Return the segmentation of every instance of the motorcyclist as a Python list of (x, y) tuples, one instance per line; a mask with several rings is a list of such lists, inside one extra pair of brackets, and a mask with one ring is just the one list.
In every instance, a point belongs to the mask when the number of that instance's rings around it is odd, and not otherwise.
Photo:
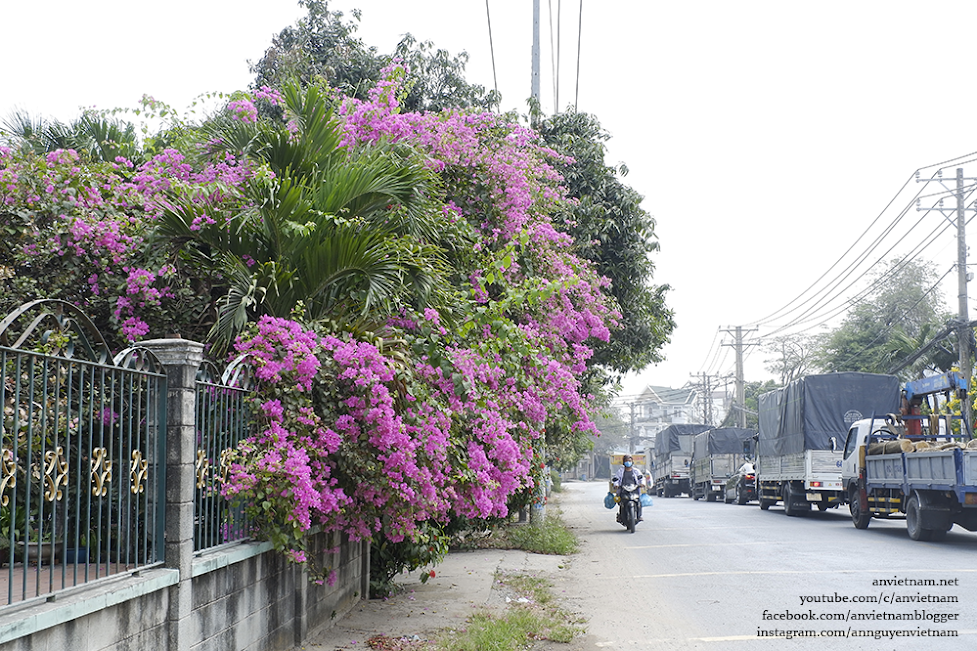
[[(612, 480), (613, 485), (618, 489), (618, 494), (620, 496), (621, 486), (626, 484), (633, 483), (640, 487), (645, 485), (645, 480), (643, 475), (639, 469), (634, 467), (632, 455), (628, 454), (622, 458), (623, 465), (618, 468), (615, 476)], [(642, 508), (641, 501), (638, 499), (638, 522), (642, 522)]]

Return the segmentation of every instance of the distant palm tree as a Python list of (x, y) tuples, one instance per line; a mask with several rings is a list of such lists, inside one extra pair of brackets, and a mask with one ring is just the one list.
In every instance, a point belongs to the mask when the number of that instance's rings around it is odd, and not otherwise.
[(131, 123), (109, 119), (89, 110), (69, 125), (56, 120), (50, 121), (38, 116), (33, 116), (24, 111), (16, 111), (3, 122), (4, 134), (11, 144), (41, 154), (61, 149), (72, 149), (88, 159), (112, 162), (121, 156), (139, 163), (141, 157), (140, 148), (134, 127)]
[(315, 86), (303, 91), (293, 84), (284, 90), (289, 126), (262, 120), (254, 123), (218, 118), (203, 130), (213, 153), (231, 152), (267, 166), (273, 174), (251, 180), (244, 188), (243, 209), (223, 221), (212, 222), (213, 206), (192, 196), (175, 197), (159, 223), (158, 235), (178, 245), (192, 244), (187, 252), (222, 269), (230, 287), (219, 301), (217, 320), (211, 336), (224, 346), (253, 318), (261, 313), (286, 317), (301, 303), (307, 320), (372, 321), (388, 314), (401, 300), (420, 305), (445, 297), (446, 263), (436, 242), (435, 213), (427, 193), (433, 186), (431, 172), (408, 151), (389, 144), (349, 148), (341, 146), (342, 133), (325, 97)]
[(933, 370), (943, 372), (951, 370), (958, 362), (958, 358), (952, 347), (952, 339), (944, 339), (939, 342), (930, 342), (932, 338), (936, 336), (936, 326), (932, 324), (924, 324), (916, 337), (909, 336), (900, 328), (895, 329), (886, 345), (885, 358), (886, 366), (890, 368), (922, 350), (930, 343), (928, 350), (911, 364), (901, 371), (899, 375), (909, 378), (918, 378), (923, 376), (924, 370)]

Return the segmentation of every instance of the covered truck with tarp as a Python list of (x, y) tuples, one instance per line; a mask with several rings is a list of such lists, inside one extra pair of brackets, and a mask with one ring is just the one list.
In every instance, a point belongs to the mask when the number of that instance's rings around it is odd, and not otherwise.
[(694, 500), (704, 498), (708, 501), (724, 498), (725, 487), (727, 479), (732, 476), (743, 463), (753, 458), (754, 440), (755, 430), (745, 428), (714, 428), (696, 435), (693, 439), (693, 445), (690, 477), (691, 493)]
[(690, 470), (693, 439), (696, 435), (713, 428), (709, 425), (697, 424), (673, 424), (660, 431), (656, 437), (654, 449), (655, 453), (651, 471), (656, 493), (660, 496), (671, 497), (685, 493), (691, 494), (690, 483)]
[(842, 452), (850, 425), (856, 421), (898, 412), (900, 405), (900, 381), (896, 376), (854, 372), (804, 376), (784, 387), (759, 395), (757, 457), (756, 468), (760, 507), (765, 510), (783, 500), (785, 513), (792, 515), (808, 510), (813, 503), (821, 510), (838, 506), (846, 501), (841, 478)]

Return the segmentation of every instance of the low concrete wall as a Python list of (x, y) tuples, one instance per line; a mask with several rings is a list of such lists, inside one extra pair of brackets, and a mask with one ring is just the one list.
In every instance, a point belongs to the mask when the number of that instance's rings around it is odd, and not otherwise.
[[(314, 542), (320, 549), (336, 551), (319, 557), (337, 572), (333, 586), (312, 584), (305, 572), (263, 543), (242, 543), (211, 551), (194, 558), (191, 581), (192, 606), (188, 636), (191, 651), (284, 651), (302, 643), (310, 632), (346, 614), (367, 593), (369, 543), (341, 541), (337, 535), (319, 535)], [(180, 583), (176, 570), (159, 568), (120, 577), (114, 577), (57, 593), (56, 601), (39, 600), (3, 610), (0, 614), (0, 651), (70, 650), (75, 651), (135, 651), (172, 649), (173, 637), (169, 633), (168, 615), (173, 586)]]

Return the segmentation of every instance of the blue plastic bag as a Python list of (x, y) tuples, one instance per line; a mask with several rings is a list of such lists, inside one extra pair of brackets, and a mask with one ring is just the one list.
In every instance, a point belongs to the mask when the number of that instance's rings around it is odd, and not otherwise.
[(649, 507), (653, 506), (653, 501), (651, 496), (645, 493), (641, 493), (640, 500), (643, 507)]
[(613, 492), (608, 492), (604, 499), (604, 504), (605, 508), (609, 509), (613, 509), (616, 504)]

